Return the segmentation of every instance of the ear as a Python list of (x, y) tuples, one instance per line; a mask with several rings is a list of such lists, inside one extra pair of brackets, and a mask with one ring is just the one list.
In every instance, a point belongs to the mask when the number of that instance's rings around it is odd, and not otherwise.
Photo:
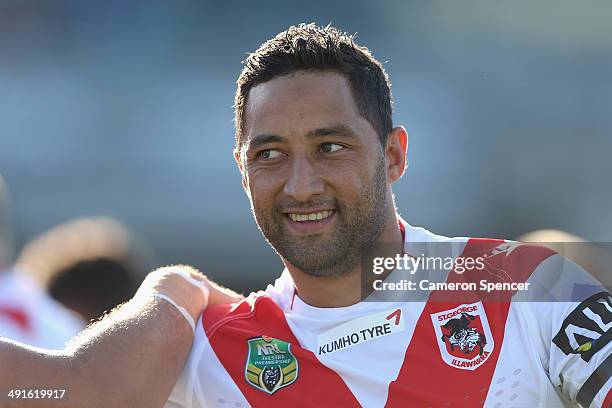
[(393, 183), (402, 177), (407, 166), (406, 158), (408, 145), (408, 135), (404, 127), (400, 126), (392, 129), (388, 137), (385, 148), (385, 154), (388, 179), (389, 183)]
[(245, 170), (241, 155), (241, 152), (238, 146), (236, 146), (233, 151), (234, 158), (237, 165), (241, 174), (242, 182), (243, 189), (244, 189), (247, 195), (249, 195), (249, 192), (247, 186), (247, 182)]

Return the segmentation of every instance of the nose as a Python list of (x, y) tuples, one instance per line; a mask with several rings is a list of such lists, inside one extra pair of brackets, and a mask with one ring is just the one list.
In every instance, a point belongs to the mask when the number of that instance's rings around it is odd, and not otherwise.
[(315, 165), (309, 157), (294, 157), (289, 169), (289, 173), (283, 191), (286, 195), (297, 201), (305, 202), (323, 193), (325, 188), (324, 182), (318, 173)]

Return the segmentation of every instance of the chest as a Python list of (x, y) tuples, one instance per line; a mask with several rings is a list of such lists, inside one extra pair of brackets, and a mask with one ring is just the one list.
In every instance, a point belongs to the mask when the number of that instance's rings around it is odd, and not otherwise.
[(435, 327), (437, 316), (413, 305), (412, 310), (401, 308), (399, 320), (397, 315), (385, 318), (398, 310), (392, 308), (336, 324), (322, 323), (315, 324), (309, 319), (287, 316), (285, 332), (268, 327), (264, 336), (260, 329), (226, 335), (211, 342), (209, 358), (218, 361), (215, 371), (204, 363), (198, 373), (199, 389), (209, 388), (201, 396), (207, 400), (207, 406), (219, 406), (219, 399), (243, 406), (345, 406), (386, 407), (405, 406), (408, 400), (411, 407), (446, 406), (483, 407), (537, 406), (551, 391), (536, 356), (529, 349), (528, 336), (518, 314), (510, 309), (501, 328), (496, 319), (484, 316), (474, 324), (464, 325), (458, 319), (446, 327)]

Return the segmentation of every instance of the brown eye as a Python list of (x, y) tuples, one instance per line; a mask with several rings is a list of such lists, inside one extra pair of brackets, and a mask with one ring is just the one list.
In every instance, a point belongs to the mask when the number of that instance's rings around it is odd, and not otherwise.
[(332, 143), (324, 143), (320, 145), (321, 152), (326, 153), (332, 153), (344, 148), (344, 146), (338, 144)]
[(280, 157), (281, 153), (277, 150), (271, 149), (267, 149), (269, 150), (264, 150), (258, 153), (258, 157), (266, 160), (273, 159)]

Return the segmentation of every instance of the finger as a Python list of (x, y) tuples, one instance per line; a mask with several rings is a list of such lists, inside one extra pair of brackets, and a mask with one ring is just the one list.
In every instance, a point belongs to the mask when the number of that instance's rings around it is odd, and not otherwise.
[(234, 292), (229, 289), (216, 284), (210, 281), (210, 291), (209, 304), (217, 304), (236, 303), (244, 299), (244, 296)]
[(193, 326), (192, 322), (196, 320), (207, 304), (209, 295), (208, 280), (193, 268), (182, 265), (161, 268), (149, 274), (139, 289), (137, 295), (143, 298), (160, 298), (165, 300), (177, 308), (185, 317), (191, 326)]
[(177, 267), (173, 267), (172, 271), (180, 276), (184, 279), (190, 284), (201, 290), (204, 295), (205, 299), (203, 309), (207, 305), (210, 294), (210, 290), (209, 288), (210, 284), (208, 280), (201, 273), (197, 272), (192, 268)]

